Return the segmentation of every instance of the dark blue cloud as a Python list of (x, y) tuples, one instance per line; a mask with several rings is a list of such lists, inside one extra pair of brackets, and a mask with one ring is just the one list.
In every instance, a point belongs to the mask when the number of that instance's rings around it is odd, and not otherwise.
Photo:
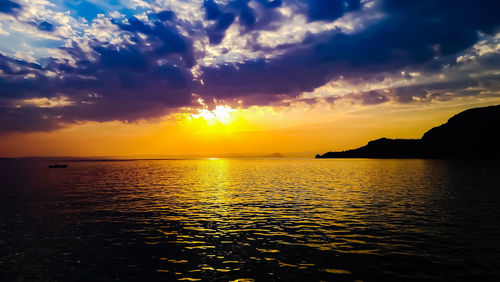
[(209, 0), (204, 2), (205, 15), (208, 20), (216, 20), (217, 22), (207, 30), (207, 34), (210, 40), (210, 43), (216, 45), (221, 43), (225, 36), (225, 31), (237, 20), (240, 25), (243, 29), (242, 32), (246, 32), (254, 30), (260, 30), (273, 29), (277, 28), (282, 17), (280, 13), (274, 11), (274, 8), (280, 7), (282, 3), (280, 0), (269, 1), (267, 0), (257, 0), (258, 5), (255, 9), (249, 6), (250, 0), (233, 0), (228, 2), (227, 5), (221, 8), (218, 4), (213, 1)]
[(147, 17), (151, 20), (170, 21), (174, 19), (175, 19), (175, 13), (171, 11), (167, 10), (156, 13), (147, 15), (149, 16)]
[(347, 13), (361, 10), (363, 5), (360, 0), (295, 0), (291, 3), (296, 3), (299, 8), (296, 12), (301, 13), (306, 15), (309, 21), (333, 21), (342, 17)]
[(282, 5), (282, 1), (280, 0), (258, 0), (259, 2), (267, 8), (276, 8), (281, 6)]
[[(278, 28), (282, 19), (282, 14), (278, 12), (274, 11), (274, 9), (282, 6), (282, 0), (257, 0), (258, 5), (249, 6), (250, 0), (235, 0), (229, 1), (223, 8), (212, 0), (205, 0), (203, 6), (205, 10), (205, 15), (208, 20), (216, 20), (219, 22), (207, 31), (211, 44), (219, 44), (225, 36), (225, 30), (237, 19), (242, 28), (242, 33), (257, 30), (273, 30)], [(346, 13), (360, 10), (362, 6), (359, 0), (295, 0), (290, 3), (297, 4), (298, 8), (297, 12), (302, 13), (307, 15), (310, 21), (332, 21), (341, 17)]]
[(233, 22), (235, 18), (233, 14), (229, 13), (225, 13), (221, 15), (217, 22), (216, 28), (219, 30), (226, 30)]
[(55, 26), (50, 23), (46, 21), (40, 22), (37, 26), (39, 30), (44, 31), (51, 32), (55, 30)]
[(132, 47), (119, 49), (111, 48), (103, 46), (99, 46), (94, 48), (100, 56), (100, 62), (104, 67), (111, 68), (119, 68), (133, 72), (138, 72), (142, 71), (149, 66), (149, 61), (145, 54), (144, 54), (139, 50)]
[[(91, 52), (82, 50), (78, 44), (60, 48), (73, 59), (67, 62), (48, 58), (43, 64), (31, 63), (0, 55), (0, 132), (11, 131), (51, 130), (72, 122), (91, 120), (96, 121), (122, 120), (131, 121), (163, 115), (168, 109), (191, 105), (194, 92), (205, 100), (240, 98), (245, 106), (271, 104), (298, 97), (304, 92), (312, 91), (330, 81), (341, 78), (352, 83), (377, 82), (404, 71), (414, 71), (430, 74), (442, 72), (443, 65), (452, 66), (458, 64), (455, 58), (480, 40), (479, 33), (494, 34), (499, 31), (500, 19), (496, 13), (500, 8), (500, 2), (490, 0), (474, 1), (407, 1), (385, 0), (379, 6), (384, 17), (360, 30), (347, 34), (336, 30), (310, 35), (300, 43), (277, 46), (281, 55), (271, 58), (256, 59), (199, 68), (200, 76), (195, 79), (191, 71), (202, 51), (195, 53), (192, 41), (184, 32), (194, 36), (206, 35), (203, 25), (199, 23), (190, 25), (178, 18), (170, 11), (149, 14), (149, 22), (131, 16), (125, 21), (113, 21), (121, 33), (126, 33), (130, 41), (115, 45), (105, 42), (89, 41)], [(206, 18), (211, 24), (206, 32), (211, 44), (220, 44), (228, 28), (237, 22), (242, 33), (276, 28), (280, 23), (280, 14), (275, 8), (282, 5), (282, 1), (256, 0), (251, 6), (247, 0), (230, 1), (225, 5), (219, 5), (213, 1), (206, 0), (201, 8), (205, 10)], [(388, 101), (390, 94), (400, 102), (411, 102), (414, 98), (445, 97), (451, 91), (460, 95), (474, 95), (489, 89), (500, 89), (498, 75), (473, 79), (465, 73), (451, 81), (395, 88), (393, 92), (371, 91), (349, 96), (367, 106)], [(294, 12), (306, 15), (310, 21), (334, 21), (346, 13), (362, 9), (361, 1), (305, 1), (293, 0), (297, 8)], [(16, 101), (37, 97), (56, 98), (61, 95), (68, 97), (75, 104), (59, 108), (13, 107)], [(499, 56), (483, 56), (476, 61), (483, 68), (498, 70)], [(36, 25), (44, 31), (52, 31), (55, 27), (47, 21)], [(16, 7), (7, 10), (5, 3), (14, 3), (5, 0), (0, 3), (0, 11), (12, 12)], [(98, 10), (91, 8), (88, 19), (94, 17)], [(255, 44), (253, 51), (269, 51)], [(73, 5), (85, 5), (86, 1), (74, 1)], [(58, 74), (49, 77), (50, 72)], [(310, 104), (314, 100), (303, 101)]]
[(472, 2), (468, 1), (398, 1), (394, 0), (381, 3), (386, 17), (379, 21), (354, 34), (346, 34), (335, 31), (308, 37), (299, 45), (287, 46), (283, 55), (267, 60), (254, 60), (215, 67), (206, 67), (202, 68), (205, 87), (197, 91), (218, 98), (226, 98), (239, 95), (276, 95), (283, 94), (294, 98), (304, 91), (310, 91), (340, 77), (354, 81), (381, 81), (388, 75), (407, 70), (430, 72), (440, 72), (443, 65), (456, 65), (456, 55), (470, 47), (479, 40), (478, 32), (494, 33), (500, 26), (500, 18), (493, 11), (500, 10), (500, 2), (488, 0)]
[(241, 21), (246, 27), (251, 28), (252, 28), (256, 21), (256, 18), (252, 9), (247, 6), (243, 8), (242, 8), (240, 13), (240, 17)]
[[(127, 23), (116, 23), (122, 30), (131, 32), (135, 36), (131, 39), (139, 43), (142, 41), (136, 33), (142, 33), (151, 36), (151, 37), (146, 43), (154, 48), (154, 53), (158, 56), (162, 56), (172, 54), (179, 54), (182, 58), (182, 64), (188, 67), (192, 67), (194, 65), (195, 61), (192, 48), (192, 44), (190, 40), (180, 35), (174, 26), (170, 26), (158, 21), (153, 23), (152, 25), (144, 23), (144, 22), (134, 17), (128, 19)], [(148, 50), (151, 47), (147, 47)]]
[(17, 3), (13, 1), (9, 0), (0, 0), (0, 13), (5, 13), (10, 14), (14, 13), (18, 10), (21, 9), (21, 6)]
[(215, 25), (212, 26), (207, 32), (208, 37), (211, 44), (220, 44), (225, 36), (225, 32), (231, 25), (234, 22), (235, 18), (234, 14), (230, 13), (225, 13), (220, 16), (219, 17)]
[[(77, 44), (65, 49), (78, 60), (74, 66), (53, 61), (44, 66), (11, 60), (0, 66), (6, 75), (0, 76), (0, 132), (15, 131), (49, 130), (58, 128), (65, 124), (84, 120), (103, 121), (119, 120), (130, 121), (159, 116), (166, 113), (168, 108), (173, 108), (190, 105), (192, 99), (193, 77), (189, 69), (170, 63), (158, 64), (154, 55), (148, 56), (130, 48), (119, 50), (112, 46), (94, 47), (99, 56), (97, 61), (86, 60), (86, 55)], [(44, 108), (25, 106), (18, 108), (3, 104), (2, 101), (20, 101), (24, 99), (43, 97), (50, 99), (58, 97), (60, 94), (67, 97), (75, 103), (68, 107)], [(63, 72), (65, 77), (46, 77), (46, 71)], [(35, 77), (24, 78), (29, 74)]]
[(218, 18), (221, 14), (221, 9), (220, 11), (219, 5), (212, 0), (205, 0), (203, 6), (204, 7), (207, 20), (214, 20)]
[(239, 15), (240, 23), (241, 24), (248, 28), (252, 28), (256, 21), (255, 13), (254, 13), (253, 9), (248, 6), (248, 3), (251, 1), (245, 0), (234, 0), (230, 2), (229, 1), (228, 8), (230, 9), (234, 9), (234, 11), (237, 11)]
[(167, 21), (171, 20), (175, 17), (175, 13), (171, 11), (162, 11), (157, 14), (159, 20), (160, 19), (162, 21)]
[(344, 0), (309, 0), (309, 16), (310, 20), (334, 20), (340, 18), (345, 12), (346, 8)]
[(345, 3), (346, 7), (346, 11), (350, 12), (351, 11), (356, 11), (361, 9), (362, 5), (360, 0), (346, 0)]
[[(90, 42), (93, 49), (91, 57), (75, 43), (71, 46), (60, 48), (74, 59), (76, 63), (70, 64), (50, 59), (43, 65), (13, 59), (0, 55), (0, 69), (3, 74), (0, 78), (0, 132), (16, 131), (50, 130), (59, 128), (64, 124), (85, 120), (104, 121), (116, 120), (129, 121), (159, 116), (166, 113), (167, 109), (190, 105), (195, 82), (190, 69), (195, 64), (191, 41), (181, 35), (173, 26), (164, 25), (161, 21), (150, 24), (146, 24), (138, 19), (132, 18), (126, 23), (116, 23), (124, 32), (128, 32), (135, 40), (134, 44), (118, 46), (101, 42)], [(61, 94), (74, 102), (70, 107), (40, 108), (32, 106), (13, 107), (4, 101), (18, 102), (24, 99), (45, 97), (49, 99), (59, 97)], [(47, 76), (47, 71), (62, 74), (62, 76)], [(148, 40), (138, 37), (138, 32), (148, 35)]]

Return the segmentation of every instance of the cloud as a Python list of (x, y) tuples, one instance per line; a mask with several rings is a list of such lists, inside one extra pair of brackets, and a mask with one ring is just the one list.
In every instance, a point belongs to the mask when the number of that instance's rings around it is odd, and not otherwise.
[(205, 0), (203, 4), (206, 19), (210, 21), (216, 21), (216, 23), (208, 28), (207, 31), (211, 44), (220, 44), (224, 38), (226, 30), (235, 22), (237, 21), (242, 28), (242, 33), (254, 30), (273, 29), (273, 23), (281, 21), (281, 14), (273, 10), (281, 6), (281, 1), (277, 0), (272, 1), (262, 0), (258, 0), (257, 4), (250, 6), (250, 0), (234, 0), (230, 1), (223, 7), (212, 0)]
[(408, 103), (415, 101), (422, 101), (436, 99), (446, 99), (463, 96), (476, 96), (486, 91), (500, 91), (500, 80), (498, 75), (490, 75), (482, 77), (464, 77), (450, 81), (434, 82), (425, 83), (399, 87), (394, 88), (395, 92), (394, 93), (395, 97), (399, 102)]
[(21, 9), (21, 5), (13, 1), (9, 0), (0, 0), (0, 13), (12, 14), (17, 12), (17, 11)]
[[(134, 17), (128, 19), (128, 23), (116, 23), (122, 30), (131, 32), (135, 36), (131, 39), (137, 43), (135, 44), (145, 43), (151, 45), (144, 48), (145, 49), (154, 48), (154, 55), (161, 56), (171, 54), (182, 54), (182, 62), (187, 67), (191, 67), (195, 64), (194, 60), (191, 43), (188, 39), (179, 34), (178, 30), (174, 27), (158, 21), (153, 22), (152, 26)], [(131, 56), (126, 55), (131, 64), (141, 64), (140, 58), (143, 54), (136, 53)], [(127, 60), (124, 61), (116, 56), (109, 56), (105, 53), (103, 57), (125, 66), (128, 65)], [(140, 33), (153, 37), (146, 41), (140, 38), (139, 33)], [(101, 52), (107, 52), (105, 49)]]
[[(284, 54), (272, 59), (261, 59), (201, 68), (205, 87), (198, 92), (218, 98), (229, 98), (234, 96), (255, 95), (286, 95), (293, 98), (304, 92), (308, 92), (338, 78), (355, 81), (380, 81), (403, 70), (421, 71), (437, 73), (442, 71), (443, 65), (454, 64), (456, 60), (456, 55), (474, 45), (479, 39), (478, 32), (493, 33), (498, 30), (500, 19), (492, 11), (500, 9), (500, 1), (480, 1), (473, 4), (468, 1), (455, 1), (453, 5), (440, 1), (382, 1), (381, 6), (386, 16), (379, 21), (353, 34), (347, 34), (336, 31), (310, 36), (299, 44), (288, 46)], [(313, 5), (319, 5), (324, 2), (319, 1)]]
[(343, 16), (347, 12), (356, 11), (361, 8), (361, 4), (359, 0), (309, 0), (308, 11), (308, 16), (311, 21), (322, 20), (335, 20)]
[[(119, 120), (129, 122), (161, 116), (176, 108), (194, 106), (192, 97), (199, 97), (207, 101), (240, 101), (243, 107), (258, 105), (288, 105), (293, 98), (311, 105), (322, 99), (303, 96), (335, 80), (361, 86), (346, 97), (368, 106), (393, 101), (401, 103), (499, 92), (497, 35), (500, 25), (500, 19), (496, 14), (500, 6), (499, 1), (420, 1), (290, 0), (244, 0), (189, 2), (157, 2), (120, 8), (120, 12), (109, 13), (109, 9), (87, 1), (72, 1), (64, 2), (73, 9), (69, 14), (59, 6), (43, 1), (36, 2), (36, 14), (22, 10), (19, 3), (0, 0), (0, 12), (17, 15), (7, 17), (15, 31), (0, 36), (27, 36), (22, 48), (38, 52), (32, 59), (22, 59), (13, 46), (0, 55), (0, 132), (15, 131), (51, 130), (82, 121), (104, 121)], [(382, 88), (360, 87), (385, 83), (393, 78), (403, 83)], [(38, 48), (43, 43), (44, 51), (54, 55), (41, 59)], [(333, 102), (344, 97), (340, 95), (322, 100)], [(51, 43), (46, 43), (33, 37), (43, 36)], [(286, 27), (291, 23), (304, 23), (299, 27)], [(409, 75), (418, 72), (420, 77)]]
[[(176, 108), (191, 104), (191, 95), (194, 82), (190, 68), (195, 64), (190, 40), (179, 34), (175, 28), (156, 21), (151, 26), (133, 17), (124, 23), (116, 23), (124, 33), (128, 34), (133, 44), (115, 45), (102, 42), (90, 42), (91, 52), (86, 52), (76, 43), (60, 49), (71, 55), (75, 62), (72, 64), (55, 60), (48, 60), (44, 65), (13, 59), (0, 55), (0, 89), (0, 101), (9, 101), (22, 99), (26, 101), (13, 107), (13, 103), (4, 103), (0, 111), (3, 126), (0, 131), (14, 130), (23, 131), (56, 129), (66, 124), (87, 120), (102, 121), (118, 120), (131, 121), (160, 116), (167, 113), (169, 108)], [(48, 107), (36, 102), (58, 101), (59, 95), (64, 95), (66, 103), (59, 107)], [(31, 124), (23, 126), (22, 122)], [(147, 38), (139, 35), (146, 34)]]
[(352, 95), (352, 98), (356, 99), (361, 100), (362, 104), (365, 105), (375, 105), (384, 103), (389, 101), (389, 97), (388, 99), (387, 94), (382, 91), (372, 90), (373, 91), (369, 91), (354, 95)]
[(38, 27), (39, 30), (44, 31), (51, 32), (55, 30), (55, 26), (50, 23), (46, 21), (42, 21), (44, 22), (39, 23), (37, 27)]
[(175, 13), (172, 11), (166, 10), (158, 13), (152, 14), (148, 14), (149, 18), (154, 20), (156, 19), (164, 22), (165, 21), (169, 21), (174, 19), (175, 17)]
[(221, 11), (218, 4), (215, 1), (211, 0), (204, 0), (203, 6), (205, 9), (206, 19), (209, 20), (214, 20), (218, 18), (221, 15)]
[(234, 14), (230, 13), (224, 13), (219, 16), (216, 23), (211, 27), (207, 30), (207, 32), (211, 44), (220, 44), (224, 38), (225, 36), (225, 32), (231, 25), (234, 22), (235, 18)]

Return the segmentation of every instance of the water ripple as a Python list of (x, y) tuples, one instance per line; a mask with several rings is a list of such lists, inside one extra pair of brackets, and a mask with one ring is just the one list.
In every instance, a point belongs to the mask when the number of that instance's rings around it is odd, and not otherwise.
[(499, 278), (500, 229), (499, 225), (500, 191), (496, 188), (500, 180), (498, 162), (479, 161), (472, 164), (462, 161), (418, 160), (186, 160), (182, 161), (153, 161), (73, 163), (66, 170), (49, 170), (39, 162), (2, 162), (0, 201), (0, 275), (9, 281), (32, 279), (39, 280), (177, 280), (182, 281), (219, 280), (226, 281), (299, 280), (304, 281), (337, 280), (343, 281), (432, 280), (442, 281), (471, 279), (494, 280)]

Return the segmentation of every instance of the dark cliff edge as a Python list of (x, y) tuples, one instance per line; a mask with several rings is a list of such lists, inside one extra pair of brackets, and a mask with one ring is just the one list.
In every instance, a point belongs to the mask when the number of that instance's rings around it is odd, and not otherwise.
[(485, 107), (468, 109), (452, 117), (444, 124), (433, 128), (426, 132), (421, 139), (393, 139), (383, 138), (371, 141), (365, 146), (355, 149), (338, 152), (329, 152), (322, 155), (316, 155), (316, 158), (500, 158), (500, 105)]

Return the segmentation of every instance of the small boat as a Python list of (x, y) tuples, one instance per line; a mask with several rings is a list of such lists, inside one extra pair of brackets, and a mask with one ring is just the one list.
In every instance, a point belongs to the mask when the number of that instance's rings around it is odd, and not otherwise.
[(67, 168), (67, 164), (56, 164), (52, 165), (47, 166), (50, 168)]

